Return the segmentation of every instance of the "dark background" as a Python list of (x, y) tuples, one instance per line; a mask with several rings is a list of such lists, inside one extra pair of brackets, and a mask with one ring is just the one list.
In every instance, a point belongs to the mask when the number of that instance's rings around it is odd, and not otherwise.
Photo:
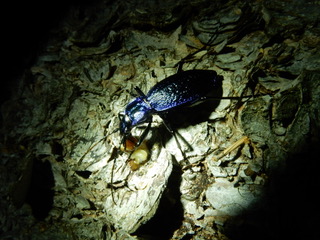
[[(10, 97), (11, 91), (15, 91), (17, 87), (16, 85), (20, 75), (23, 74), (24, 69), (32, 64), (38, 54), (45, 45), (48, 39), (51, 29), (58, 26), (60, 21), (75, 1), (70, 1), (50, 0), (48, 1), (4, 1), (1, 7), (2, 11), (1, 16), (1, 25), (2, 59), (1, 90), (0, 103), (2, 103)], [(81, 1), (76, 2), (81, 3)]]

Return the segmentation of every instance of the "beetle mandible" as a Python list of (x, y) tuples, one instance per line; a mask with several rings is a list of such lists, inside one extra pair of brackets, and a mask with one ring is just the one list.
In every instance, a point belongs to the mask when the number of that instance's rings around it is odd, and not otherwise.
[(169, 122), (166, 121), (166, 114), (180, 107), (190, 106), (204, 100), (209, 99), (208, 94), (213, 90), (220, 87), (222, 84), (223, 77), (218, 75), (214, 70), (188, 70), (169, 76), (152, 87), (147, 94), (143, 93), (140, 88), (136, 87), (135, 89), (139, 95), (125, 107), (124, 112), (119, 113), (120, 125), (120, 134), (123, 136), (122, 143), (125, 147), (126, 141), (131, 135), (131, 129), (136, 126), (146, 123), (149, 123), (139, 138), (136, 146), (140, 145), (146, 136), (150, 129), (153, 115), (159, 115), (162, 119), (164, 124), (169, 131), (175, 136), (173, 131), (170, 126)]

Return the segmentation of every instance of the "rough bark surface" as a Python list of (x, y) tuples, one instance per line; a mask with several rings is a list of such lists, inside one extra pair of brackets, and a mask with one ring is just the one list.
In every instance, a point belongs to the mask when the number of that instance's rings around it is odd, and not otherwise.
[[(0, 239), (283, 239), (315, 239), (319, 221), (315, 213), (319, 208), (315, 193), (320, 183), (317, 173), (319, 163), (320, 105), (320, 6), (318, 1), (208, 1), (204, 0), (192, 1), (114, 1), (102, 0), (89, 4), (76, 4), (68, 6), (68, 10), (58, 25), (51, 29), (48, 40), (31, 65), (24, 68), (12, 95), (1, 107), (1, 160)], [(145, 93), (159, 81), (177, 72), (179, 66), (184, 70), (203, 69), (214, 70), (223, 77), (222, 95), (233, 97), (254, 95), (254, 97), (235, 100), (208, 101), (192, 108), (177, 112), (168, 118), (177, 134), (190, 165), (182, 168), (184, 160), (175, 140), (156, 116), (153, 120), (151, 130), (146, 139), (148, 161), (142, 165), (132, 167), (127, 154), (119, 151), (121, 136), (115, 131), (119, 126), (118, 115), (131, 100), (136, 85)], [(132, 129), (133, 136), (139, 136), (145, 125)]]

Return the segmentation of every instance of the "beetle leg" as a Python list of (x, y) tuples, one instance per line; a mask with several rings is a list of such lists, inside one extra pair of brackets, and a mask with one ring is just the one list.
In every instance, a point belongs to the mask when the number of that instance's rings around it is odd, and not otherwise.
[(188, 166), (189, 162), (183, 150), (182, 149), (181, 145), (177, 137), (177, 135), (175, 131), (174, 131), (170, 125), (166, 120), (165, 114), (161, 114), (161, 117), (165, 126), (167, 129), (174, 137), (178, 147), (182, 155), (184, 160), (187, 164)]
[(150, 129), (152, 121), (152, 119), (151, 117), (148, 121), (148, 123), (147, 127), (146, 127), (141, 135), (139, 140), (136, 146), (139, 146), (143, 141), (146, 137)]
[(137, 91), (138, 95), (143, 97), (146, 98), (146, 96), (139, 87), (136, 86), (134, 89)]

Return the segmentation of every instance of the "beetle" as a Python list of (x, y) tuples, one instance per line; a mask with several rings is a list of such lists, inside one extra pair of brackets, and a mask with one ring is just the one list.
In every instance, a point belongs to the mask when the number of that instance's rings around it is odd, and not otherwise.
[[(126, 106), (124, 112), (119, 113), (120, 124), (119, 129), (122, 136), (122, 144), (126, 146), (126, 141), (131, 135), (131, 129), (136, 126), (146, 123), (148, 124), (137, 143), (136, 146), (140, 145), (147, 135), (150, 129), (153, 115), (157, 115), (161, 117), (165, 126), (174, 136), (177, 139), (166, 117), (168, 113), (178, 109), (178, 108), (190, 106), (196, 104), (209, 98), (208, 94), (213, 90), (221, 87), (222, 83), (223, 77), (218, 75), (214, 70), (188, 70), (169, 76), (152, 87), (147, 94), (143, 93), (139, 87), (134, 87), (138, 94), (138, 96)], [(177, 141), (178, 145), (181, 151), (179, 142)]]
[[(223, 77), (219, 75), (213, 70), (186, 70), (170, 76), (156, 84), (145, 95), (139, 87), (135, 87), (135, 90), (139, 95), (134, 99), (125, 107), (124, 111), (119, 113), (119, 127), (89, 148), (79, 161), (81, 163), (85, 155), (95, 147), (100, 142), (110, 135), (118, 131), (122, 137), (121, 143), (124, 147), (124, 151), (126, 151), (126, 144), (134, 145), (129, 147), (131, 152), (128, 159), (131, 157), (134, 152), (141, 144), (149, 132), (151, 125), (153, 116), (158, 115), (162, 119), (165, 126), (168, 130), (175, 138), (179, 148), (185, 160), (186, 158), (177, 138), (168, 121), (167, 116), (170, 112), (194, 105), (206, 100), (211, 99), (219, 100), (224, 99), (240, 99), (245, 97), (225, 97), (214, 95), (215, 96), (209, 95), (217, 89), (221, 89), (222, 85)], [(147, 122), (147, 126), (143, 131), (139, 139), (132, 137), (131, 130), (135, 127)], [(113, 202), (116, 204), (113, 194), (113, 177), (115, 164), (113, 164), (111, 174), (111, 182), (110, 186), (112, 190), (111, 193)]]
[[(168, 130), (175, 138), (181, 152), (185, 159), (186, 159), (179, 142), (167, 119), (167, 114), (182, 107), (187, 107), (199, 103), (208, 99), (213, 99), (217, 100), (226, 99), (236, 99), (249, 98), (254, 96), (229, 97), (217, 96), (210, 96), (209, 93), (222, 87), (223, 77), (219, 75), (213, 70), (186, 70), (170, 76), (161, 81), (152, 87), (147, 94), (144, 94), (139, 87), (135, 87), (138, 96), (127, 105), (124, 111), (119, 113), (118, 115), (120, 122), (119, 127), (101, 139), (90, 147), (82, 156), (79, 161), (80, 165), (85, 156), (96, 146), (110, 135), (120, 131), (120, 135), (122, 136), (121, 144), (124, 148), (120, 147), (121, 151), (125, 151), (129, 150), (131, 153), (129, 157), (130, 159), (132, 153), (136, 150), (146, 137), (150, 129), (153, 115), (157, 115), (161, 117), (165, 126)], [(149, 123), (138, 140), (131, 135), (131, 131), (133, 127), (140, 125), (145, 123)], [(264, 96), (260, 94), (255, 96)]]

